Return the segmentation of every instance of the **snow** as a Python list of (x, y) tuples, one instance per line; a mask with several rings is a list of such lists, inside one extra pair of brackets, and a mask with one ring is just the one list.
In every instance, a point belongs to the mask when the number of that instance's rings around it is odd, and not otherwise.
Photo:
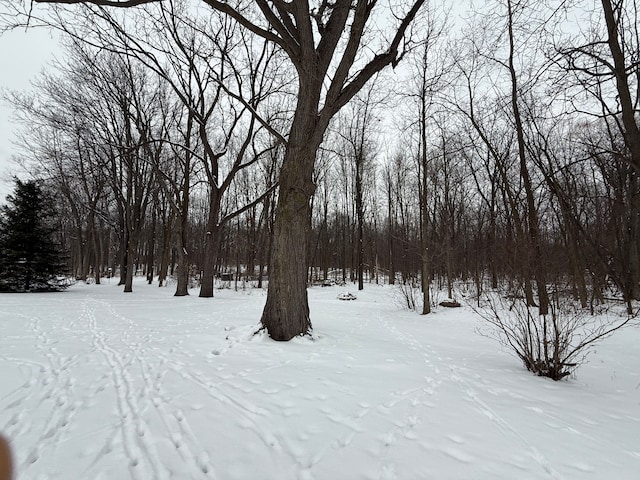
[(560, 383), (530, 375), (511, 355), (492, 340), (475, 334), (479, 320), (469, 308), (441, 309), (427, 317), (397, 309), (392, 288), (367, 285), (354, 303), (337, 300), (338, 287), (309, 289), (315, 339), (299, 338), (287, 343), (272, 342), (263, 332), (253, 336), (266, 297), (264, 291), (216, 291), (217, 298), (173, 297), (173, 290), (138, 282), (128, 295), (115, 285), (77, 285), (61, 293), (0, 295), (0, 429), (11, 441), (20, 480), (37, 479), (274, 479), (291, 480), (354, 479), (638, 479), (640, 474), (640, 327), (631, 327), (604, 341), (574, 377)]

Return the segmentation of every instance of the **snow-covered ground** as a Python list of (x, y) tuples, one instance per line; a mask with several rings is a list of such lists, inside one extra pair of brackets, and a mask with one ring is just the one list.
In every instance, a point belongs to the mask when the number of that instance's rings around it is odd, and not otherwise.
[(475, 333), (479, 320), (469, 309), (440, 310), (429, 318), (398, 310), (389, 287), (367, 286), (354, 302), (336, 300), (345, 287), (311, 288), (309, 294), (316, 338), (277, 343), (261, 335), (253, 336), (265, 299), (265, 292), (216, 291), (216, 299), (174, 298), (172, 290), (137, 282), (131, 295), (115, 285), (76, 285), (64, 293), (0, 295), (0, 430), (12, 440), (19, 479), (205, 479), (298, 480), (403, 479), (640, 479), (640, 327), (630, 327), (603, 342), (574, 378), (559, 383), (527, 374), (517, 360), (491, 340)]

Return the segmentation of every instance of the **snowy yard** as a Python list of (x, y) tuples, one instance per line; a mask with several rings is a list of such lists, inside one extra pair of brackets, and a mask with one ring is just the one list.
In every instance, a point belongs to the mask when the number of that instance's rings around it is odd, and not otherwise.
[(115, 284), (76, 286), (63, 293), (0, 295), (0, 430), (13, 441), (19, 480), (38, 479), (167, 479), (336, 480), (347, 479), (640, 479), (640, 327), (631, 327), (604, 341), (574, 377), (558, 383), (526, 373), (517, 360), (491, 340), (474, 333), (479, 321), (469, 309), (440, 310), (429, 318), (397, 310), (389, 287), (367, 286), (354, 302), (336, 300), (343, 287), (311, 288), (309, 294), (316, 339), (277, 343), (263, 336), (252, 337), (266, 297), (265, 292), (216, 291), (216, 299), (174, 298), (173, 290), (136, 282), (133, 294), (123, 294)]

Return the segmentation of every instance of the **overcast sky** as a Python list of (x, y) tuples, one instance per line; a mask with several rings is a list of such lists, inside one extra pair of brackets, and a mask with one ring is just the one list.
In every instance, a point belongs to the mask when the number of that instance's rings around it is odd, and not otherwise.
[[(27, 31), (23, 30), (0, 34), (0, 89), (28, 90), (31, 82), (53, 57), (57, 44), (49, 32), (41, 29), (31, 29)], [(13, 174), (17, 173), (16, 166), (9, 161), (15, 154), (15, 148), (12, 144), (14, 132), (17, 127), (12, 120), (12, 108), (0, 99), (0, 203), (4, 203), (5, 196), (10, 193), (12, 188), (9, 180)]]

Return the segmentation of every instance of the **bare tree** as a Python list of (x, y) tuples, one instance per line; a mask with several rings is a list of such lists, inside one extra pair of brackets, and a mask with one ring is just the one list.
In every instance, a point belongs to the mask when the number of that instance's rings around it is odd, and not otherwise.
[(573, 39), (563, 36), (556, 40), (557, 63), (563, 71), (559, 83), (565, 90), (572, 111), (581, 115), (589, 115), (592, 121), (601, 125), (608, 138), (596, 134), (597, 142), (590, 142), (590, 149), (599, 166), (604, 166), (601, 160), (611, 158), (617, 163), (628, 164), (628, 170), (624, 174), (625, 180), (614, 178), (625, 171), (626, 167), (612, 167), (618, 173), (612, 177), (608, 165), (603, 171), (605, 179), (614, 179), (612, 186), (622, 187), (626, 192), (619, 197), (624, 207), (622, 216), (614, 215), (623, 225), (619, 240), (619, 257), (625, 259), (622, 271), (610, 272), (616, 277), (630, 308), (630, 300), (640, 298), (640, 219), (640, 186), (638, 178), (640, 174), (640, 128), (637, 114), (640, 103), (640, 64), (637, 59), (640, 46), (640, 6), (636, 0), (623, 1), (600, 0), (600, 8), (591, 6), (591, 26)]
[[(362, 290), (364, 286), (364, 258), (365, 252), (364, 239), (366, 207), (365, 198), (367, 183), (365, 178), (367, 174), (371, 175), (375, 166), (374, 162), (376, 151), (376, 145), (372, 138), (375, 131), (375, 123), (379, 120), (375, 112), (376, 105), (381, 102), (373, 97), (376, 86), (374, 81), (352, 102), (352, 108), (345, 111), (338, 133), (344, 145), (338, 154), (344, 157), (344, 166), (350, 165), (343, 181), (346, 182), (353, 181), (353, 198), (355, 209), (355, 258), (356, 274), (358, 282), (358, 290)], [(345, 198), (346, 203), (351, 199)]]
[[(79, 218), (80, 208), (88, 210), (80, 215), (88, 219), (88, 239), (83, 236), (81, 229), (76, 230), (81, 243), (79, 247), (83, 263), (89, 258), (83, 251), (93, 243), (94, 256), (103, 249), (94, 233), (98, 205), (102, 202), (102, 193), (108, 187), (117, 211), (117, 233), (120, 243), (120, 264), (121, 282), (127, 292), (132, 291), (132, 281), (140, 239), (144, 226), (147, 207), (151, 198), (150, 191), (154, 182), (153, 159), (160, 154), (160, 145), (149, 141), (156, 134), (158, 106), (158, 83), (147, 77), (144, 71), (126, 59), (106, 52), (95, 54), (84, 49), (80, 44), (71, 42), (68, 49), (68, 63), (60, 66), (63, 73), (62, 80), (50, 78), (41, 85), (42, 95), (49, 101), (32, 103), (28, 109), (42, 119), (47, 119), (58, 141), (51, 144), (51, 148), (58, 148), (58, 153), (48, 157), (58, 165), (58, 186), (63, 191), (72, 188), (65, 178), (79, 171), (81, 181), (73, 196), (84, 190), (86, 197), (84, 206), (77, 206), (74, 216)], [(69, 162), (69, 151), (76, 151), (76, 158)], [(86, 278), (87, 264), (81, 268), (81, 277)], [(71, 201), (72, 191), (65, 197)], [(58, 142), (65, 138), (64, 144)]]
[[(248, 7), (215, 0), (201, 0), (206, 4), (232, 18), (252, 33), (274, 43), (285, 52), (296, 69), (298, 84), (297, 104), (287, 139), (287, 147), (279, 179), (280, 192), (277, 206), (268, 295), (261, 322), (274, 340), (288, 340), (298, 335), (310, 333), (311, 326), (306, 288), (306, 263), (311, 214), (310, 201), (314, 193), (313, 176), (316, 154), (331, 119), (377, 72), (390, 65), (395, 66), (402, 59), (408, 45), (406, 34), (425, 0), (414, 0), (404, 12), (392, 12), (391, 18), (398, 20), (388, 40), (384, 33), (376, 35), (383, 45), (377, 53), (371, 53), (373, 31), (371, 25), (378, 6), (375, 0), (339, 0), (335, 2), (322, 1), (312, 7), (306, 1), (290, 3), (261, 0)], [(158, 0), (35, 0), (40, 3), (91, 3), (102, 6), (129, 7), (152, 3)]]
[[(472, 55), (466, 58), (460, 57), (456, 62), (461, 69), (468, 100), (458, 106), (460, 113), (467, 118), (498, 169), (503, 200), (508, 214), (508, 222), (513, 228), (515, 243), (514, 247), (516, 264), (519, 271), (526, 300), (529, 305), (535, 305), (532, 279), (537, 288), (539, 311), (543, 316), (547, 313), (549, 302), (546, 266), (540, 216), (541, 191), (538, 187), (535, 168), (527, 148), (527, 143), (531, 128), (526, 106), (542, 83), (548, 63), (539, 59), (539, 52), (544, 48), (530, 48), (533, 31), (544, 32), (546, 24), (555, 12), (539, 11), (527, 0), (507, 0), (497, 2), (498, 10), (483, 16), (478, 14), (482, 21), (476, 37), (470, 37)], [(489, 112), (480, 110), (478, 97), (489, 90), (499, 92), (497, 99), (488, 99), (485, 108), (489, 107), (501, 120), (497, 122), (489, 117)], [(489, 80), (482, 78), (477, 69), (483, 69)], [(494, 127), (502, 132), (499, 136), (491, 131)]]
[(420, 211), (420, 231), (421, 285), (423, 300), (422, 315), (431, 313), (430, 287), (432, 274), (431, 263), (433, 253), (429, 236), (430, 224), (430, 216), (429, 205), (430, 199), (429, 184), (430, 168), (429, 147), (432, 142), (430, 138), (430, 124), (436, 112), (437, 97), (444, 84), (447, 67), (442, 57), (441, 52), (437, 50), (437, 44), (441, 39), (445, 24), (437, 19), (429, 17), (424, 26), (425, 33), (421, 47), (416, 51), (411, 63), (412, 78), (408, 81), (409, 86), (406, 91), (401, 92), (409, 103), (411, 115), (410, 124), (415, 133), (417, 146), (418, 196)]
[[(556, 50), (560, 57), (558, 64), (573, 76), (571, 93), (578, 93), (569, 97), (573, 105), (579, 112), (588, 113), (595, 117), (604, 119), (621, 133), (629, 154), (629, 161), (636, 170), (640, 170), (640, 129), (637, 118), (637, 111), (640, 100), (638, 93), (638, 82), (640, 78), (640, 67), (638, 63), (638, 49), (640, 45), (640, 6), (636, 0), (600, 0), (601, 10), (594, 9), (591, 27), (584, 30), (583, 38), (561, 38), (557, 41)], [(586, 104), (580, 97), (579, 93), (588, 93), (588, 99), (596, 101)], [(610, 95), (612, 88), (616, 95)]]
[[(185, 173), (192, 169), (191, 160), (197, 160), (207, 183), (208, 201), (208, 217), (204, 238), (204, 259), (202, 263), (200, 297), (212, 297), (217, 254), (220, 247), (222, 225), (244, 211), (244, 206), (239, 206), (238, 211), (222, 214), (221, 209), (226, 193), (236, 176), (241, 170), (252, 167), (275, 143), (264, 138), (267, 132), (275, 133), (271, 123), (275, 123), (273, 112), (257, 113), (262, 104), (277, 105), (269, 101), (272, 94), (280, 91), (288, 81), (275, 46), (240, 29), (235, 21), (216, 11), (208, 18), (193, 18), (187, 7), (178, 2), (170, 1), (138, 12), (135, 30), (128, 26), (126, 19), (98, 7), (87, 8), (86, 21), (77, 28), (64, 22), (60, 28), (74, 37), (88, 39), (103, 48), (117, 51), (119, 55), (132, 56), (164, 80), (187, 110), (187, 136), (182, 135), (181, 143), (171, 142), (172, 148), (184, 150), (176, 153), (181, 160)], [(182, 185), (172, 185), (171, 190), (176, 199), (172, 203), (177, 218), (176, 231), (178, 266), (177, 295), (187, 295), (186, 282), (192, 259), (187, 244), (186, 231), (189, 213), (190, 177), (181, 175)], [(258, 202), (276, 186), (268, 185), (266, 191), (251, 201)], [(192, 133), (198, 138), (198, 153), (192, 145)], [(277, 134), (277, 143), (283, 139)], [(171, 179), (165, 175), (164, 182)]]
[(19, 143), (23, 158), (24, 168), (28, 171), (38, 171), (40, 178), (47, 181), (50, 188), (57, 192), (68, 210), (68, 221), (73, 224), (73, 234), (68, 237), (72, 240), (71, 272), (79, 279), (86, 281), (92, 268), (95, 282), (100, 284), (101, 256), (100, 233), (96, 231), (98, 207), (106, 195), (106, 173), (99, 168), (92, 129), (88, 128), (91, 120), (82, 113), (88, 106), (77, 95), (72, 97), (75, 87), (71, 78), (43, 74), (35, 84), (35, 95), (13, 93), (9, 98), (25, 128), (19, 135)]

